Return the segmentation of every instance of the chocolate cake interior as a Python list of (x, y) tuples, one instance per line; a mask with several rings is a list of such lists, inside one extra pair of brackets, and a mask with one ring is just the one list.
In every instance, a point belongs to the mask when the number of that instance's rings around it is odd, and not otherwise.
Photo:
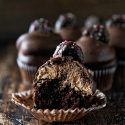
[(41, 109), (67, 109), (71, 108), (73, 109), (77, 107), (82, 108), (82, 107), (86, 107), (86, 108), (88, 107), (87, 102), (83, 96), (78, 92), (77, 92), (68, 85), (67, 84), (64, 88), (59, 85), (60, 83), (61, 82), (57, 79), (53, 80), (48, 80), (44, 81), (44, 85), (43, 83), (42, 86), (35, 88), (37, 89), (36, 94), (36, 98), (35, 96), (36, 100), (35, 103), (38, 104), (34, 107), (38, 109), (39, 109), (43, 108)]

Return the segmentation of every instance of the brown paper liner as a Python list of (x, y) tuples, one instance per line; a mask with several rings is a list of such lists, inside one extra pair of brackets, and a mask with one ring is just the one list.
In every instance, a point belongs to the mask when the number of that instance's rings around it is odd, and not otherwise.
[(44, 121), (48, 122), (52, 122), (56, 121), (61, 122), (71, 121), (79, 119), (84, 116), (88, 113), (94, 110), (97, 110), (102, 108), (106, 106), (106, 97), (103, 93), (98, 90), (97, 89), (94, 95), (93, 96), (95, 100), (95, 97), (97, 101), (95, 105), (94, 103), (93, 106), (87, 109), (85, 108), (78, 109), (80, 108), (72, 109), (65, 110), (63, 109), (55, 109), (51, 110), (47, 109), (39, 109), (37, 110), (33, 108), (33, 103), (32, 94), (31, 90), (28, 91), (23, 92), (19, 93), (16, 93), (12, 94), (12, 100), (15, 104), (20, 105), (30, 111), (33, 116), (38, 119)]
[(30, 66), (26, 64), (21, 62), (18, 58), (17, 60), (17, 63), (20, 70), (21, 75), (23, 82), (23, 83), (28, 84), (32, 84), (35, 76), (35, 74), (38, 68), (37, 66)]
[(109, 68), (108, 68), (97, 70), (92, 70), (93, 74), (93, 77), (96, 83), (97, 90), (98, 89), (102, 91), (107, 91), (111, 89), (112, 88), (113, 78), (114, 80), (114, 75), (116, 68), (116, 66), (113, 67)]
[(114, 87), (112, 87), (116, 90), (120, 91), (125, 90), (125, 61), (118, 61), (117, 69), (116, 70), (114, 80)]

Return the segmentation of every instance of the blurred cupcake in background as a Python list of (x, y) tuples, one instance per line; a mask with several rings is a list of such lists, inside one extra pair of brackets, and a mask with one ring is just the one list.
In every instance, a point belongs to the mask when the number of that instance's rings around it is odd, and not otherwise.
[(47, 20), (43, 18), (39, 18), (41, 19), (36, 20), (33, 22), (31, 24), (29, 28), (29, 32), (22, 35), (17, 39), (16, 43), (16, 47), (18, 51), (17, 62), (18, 65), (20, 70), (23, 82), (24, 83), (28, 86), (29, 85), (30, 87), (33, 81), (34, 77), (34, 76), (39, 66), (46, 62), (46, 61), (52, 54), (56, 47), (59, 43), (61, 41), (62, 41), (61, 37), (57, 34), (54, 33), (52, 28)]
[(115, 52), (113, 48), (108, 46), (106, 37), (105, 30), (104, 26), (100, 25), (92, 25), (94, 26), (88, 29), (84, 30), (82, 37), (77, 41), (77, 43), (81, 48), (83, 52), (84, 56), (84, 65), (93, 72), (93, 77), (97, 84), (97, 88), (101, 90), (106, 92), (107, 91), (111, 89), (112, 87), (113, 78), (116, 67), (116, 61)]
[(125, 15), (113, 15), (106, 23), (106, 27), (109, 34), (109, 45), (115, 48), (117, 57), (117, 68), (114, 79), (114, 89), (116, 90), (120, 90), (120, 91), (124, 89), (125, 91)]
[(55, 32), (59, 34), (61, 35), (59, 36), (61, 36), (63, 40), (67, 40), (76, 41), (79, 37), (80, 39), (81, 33), (81, 29), (80, 31), (79, 23), (75, 15), (71, 13), (65, 13), (67, 14), (63, 14), (59, 16), (55, 24)]
[(89, 16), (85, 19), (84, 24), (84, 28), (86, 29), (90, 28), (94, 25), (102, 25), (103, 23), (102, 19), (99, 17), (94, 15), (90, 15), (92, 16)]

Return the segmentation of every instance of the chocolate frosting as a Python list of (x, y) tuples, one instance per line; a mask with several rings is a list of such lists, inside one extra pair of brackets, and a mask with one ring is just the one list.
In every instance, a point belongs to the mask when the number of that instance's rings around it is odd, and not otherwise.
[(64, 57), (62, 56), (68, 56), (73, 57), (73, 59), (80, 62), (81, 63), (83, 63), (84, 59), (84, 58), (81, 48), (74, 42), (69, 41), (65, 41), (61, 43), (57, 46), (57, 47), (53, 55), (53, 57), (60, 56)]
[(18, 57), (21, 61), (25, 63), (34, 65), (40, 63), (40, 61), (38, 60), (43, 59), (40, 57), (50, 57), (54, 51), (56, 47), (60, 42), (61, 40), (60, 36), (54, 33), (46, 33), (34, 32), (30, 32), (32, 33), (28, 33), (24, 34), (18, 38), (17, 42), (16, 43), (18, 51)]
[[(101, 40), (105, 40), (103, 33), (103, 30), (101, 35), (100, 33), (99, 33), (95, 31), (91, 30), (92, 32), (84, 34), (77, 42), (77, 46), (78, 44), (81, 48), (83, 52), (84, 56), (84, 63), (87, 64), (91, 64), (89, 65), (96, 64), (97, 67), (99, 66), (97, 64), (104, 64), (101, 66), (105, 66), (103, 65), (108, 63), (108, 65), (110, 61), (112, 65), (112, 62), (114, 59), (115, 61), (115, 52), (113, 48), (108, 46), (107, 44), (101, 41)], [(113, 63), (114, 65), (115, 63), (115, 62)], [(101, 30), (96, 30), (99, 31)]]
[(94, 39), (98, 41), (103, 41), (101, 42), (107, 43), (108, 39), (107, 41), (107, 38), (104, 26), (102, 25), (93, 25), (93, 26), (89, 28), (84, 30), (83, 32), (83, 36), (87, 36)]
[(25, 63), (31, 65), (41, 65), (41, 63), (44, 59), (44, 63), (46, 58), (47, 60), (53, 53), (53, 52), (58, 44), (62, 41), (61, 37), (53, 32), (53, 29), (49, 23), (49, 21), (43, 18), (41, 18), (32, 22), (29, 28), (29, 32), (22, 35), (18, 38), (16, 42), (16, 46), (18, 51), (18, 60), (19, 60), (23, 63)]

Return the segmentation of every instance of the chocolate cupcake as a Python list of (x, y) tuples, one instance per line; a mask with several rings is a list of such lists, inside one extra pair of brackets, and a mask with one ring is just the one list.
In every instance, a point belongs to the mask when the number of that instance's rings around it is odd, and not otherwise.
[[(67, 57), (55, 57), (46, 62), (43, 66), (40, 67), (37, 73), (36, 78), (34, 82), (34, 94), (33, 98), (34, 102), (34, 107), (38, 109), (66, 109), (66, 110), (70, 108), (74, 109), (78, 107), (78, 108), (82, 108), (83, 107), (88, 108), (89, 105), (87, 101), (85, 101), (85, 98), (87, 98), (95, 92), (95, 87), (91, 76), (87, 70), (87, 69), (82, 66), (81, 64), (76, 61), (73, 60), (73, 58)], [(85, 97), (81, 96), (84, 95)]]
[(125, 15), (113, 15), (111, 19), (109, 19), (106, 23), (106, 27), (109, 34), (109, 45), (115, 48), (117, 57), (117, 68), (114, 79), (114, 89), (117, 90), (125, 90)]
[(106, 106), (106, 98), (104, 94), (98, 90), (97, 90), (94, 82), (91, 75), (81, 62), (83, 62), (83, 55), (82, 51), (79, 46), (78, 46), (73, 42), (69, 42), (65, 41), (58, 45), (56, 50), (54, 53), (52, 58), (51, 58), (44, 64), (39, 68), (36, 74), (32, 90), (19, 93), (16, 93), (12, 95), (12, 101), (21, 106), (27, 109), (38, 119), (43, 121), (52, 122), (56, 121), (57, 122), (61, 122), (72, 121), (80, 118), (84, 116), (89, 112), (102, 108)]
[[(93, 106), (96, 101), (98, 100), (94, 99), (94, 95), (96, 91), (96, 87), (91, 75), (88, 71), (80, 62), (83, 61), (83, 54), (81, 49), (73, 42), (69, 42), (65, 41), (60, 44), (53, 55), (54, 56), (39, 68), (35, 77), (34, 83), (33, 86), (33, 104), (35, 109), (38, 110), (40, 109), (45, 110), (47, 109), (49, 113), (51, 110), (57, 110), (54, 112), (58, 112), (58, 115), (55, 114), (54, 119), (60, 117), (65, 120), (67, 119), (72, 120), (71, 116), (75, 116), (79, 114), (82, 108), (88, 109)], [(79, 109), (79, 113), (73, 111), (71, 114), (70, 110), (77, 110), (75, 109)], [(53, 118), (50, 113), (49, 114), (51, 115), (47, 117)], [(74, 53), (71, 53), (73, 49)], [(79, 118), (83, 116), (79, 115)], [(66, 114), (65, 110), (66, 111), (68, 112)], [(78, 57), (75, 55), (79, 55)], [(66, 118), (64, 117), (67, 116)]]
[(83, 52), (84, 56), (84, 65), (94, 73), (93, 75), (95, 82), (96, 80), (97, 88), (103, 91), (107, 91), (111, 89), (113, 80), (113, 78), (116, 66), (116, 61), (115, 52), (113, 48), (108, 46), (106, 43), (107, 43), (107, 41), (105, 33), (104, 26), (100, 25), (94, 25), (94, 26), (88, 29), (83, 32), (83, 36), (77, 41), (77, 43), (81, 48)]
[[(82, 94), (86, 96), (92, 95), (95, 92), (96, 88), (91, 76), (87, 70), (80, 62), (83, 62), (83, 54), (81, 48), (78, 46), (73, 42), (69, 41), (67, 41), (60, 43), (57, 47), (55, 52), (54, 52), (53, 56), (54, 57), (49, 60), (43, 65), (41, 66), (37, 72), (34, 82), (34, 106), (38, 109), (47, 109), (45, 108), (52, 109), (59, 109), (63, 108), (64, 109), (80, 107), (79, 108), (86, 106), (90, 106), (85, 104), (84, 99), (85, 98), (80, 95)], [(49, 96), (51, 95), (52, 97)]]
[(60, 42), (61, 38), (60, 36), (54, 33), (52, 27), (49, 26), (48, 20), (41, 18), (37, 20), (36, 20), (31, 24), (29, 28), (29, 32), (22, 35), (17, 39), (16, 44), (16, 45), (18, 52), (17, 62), (20, 69), (21, 74), (23, 82), (31, 85), (33, 82), (34, 76), (39, 66), (45, 62), (52, 54), (59, 42)]
[(81, 33), (78, 23), (76, 16), (71, 13), (68, 13), (60, 15), (55, 24), (55, 32), (56, 32), (61, 35), (62, 39), (65, 40), (71, 41), (69, 40), (74, 41), (76, 41), (81, 35)]

